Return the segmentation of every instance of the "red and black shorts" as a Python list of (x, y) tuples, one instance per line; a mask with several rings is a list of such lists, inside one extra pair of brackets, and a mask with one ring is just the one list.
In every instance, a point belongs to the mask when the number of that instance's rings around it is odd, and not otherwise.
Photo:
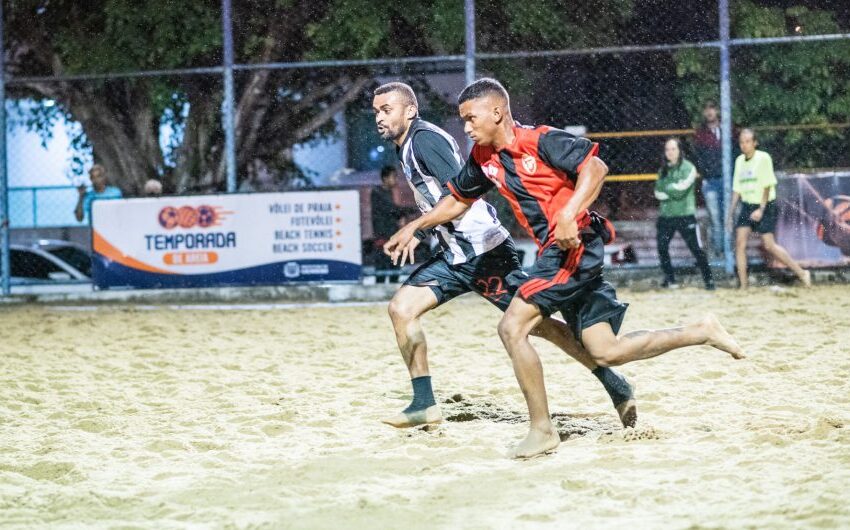
[(608, 322), (615, 334), (619, 331), (628, 305), (617, 300), (615, 288), (602, 277), (604, 254), (604, 239), (596, 232), (589, 230), (582, 234), (583, 245), (576, 249), (565, 251), (553, 244), (543, 250), (533, 266), (524, 272), (512, 274), (507, 280), (523, 299), (538, 306), (543, 316), (547, 317), (559, 311), (573, 330), (577, 339), (581, 340), (581, 331), (599, 322)]

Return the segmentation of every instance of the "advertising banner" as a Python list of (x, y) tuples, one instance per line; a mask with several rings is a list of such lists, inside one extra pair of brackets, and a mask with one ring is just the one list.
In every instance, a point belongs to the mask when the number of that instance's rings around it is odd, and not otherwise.
[[(779, 216), (776, 232), (777, 241), (804, 267), (826, 267), (845, 266), (850, 264), (850, 171), (830, 171), (828, 172), (779, 174), (777, 193)], [(780, 266), (778, 262), (772, 265)]]
[(283, 193), (239, 194), (96, 201), (92, 205), (93, 251), (93, 280), (96, 288), (169, 288), (273, 284), (359, 280), (361, 275), (361, 240), (359, 195), (357, 190)]

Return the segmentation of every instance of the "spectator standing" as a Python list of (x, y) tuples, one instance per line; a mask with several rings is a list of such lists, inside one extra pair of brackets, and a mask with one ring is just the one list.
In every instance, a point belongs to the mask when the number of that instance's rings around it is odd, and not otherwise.
[[(389, 271), (398, 268), (383, 251), (383, 244), (399, 229), (399, 221), (405, 214), (405, 210), (396, 203), (393, 194), (397, 181), (396, 167), (392, 166), (384, 166), (381, 170), (381, 185), (372, 189), (371, 194), (371, 212), (373, 228), (373, 252), (375, 267), (378, 271)], [(397, 283), (399, 275), (395, 273), (385, 277), (389, 283)], [(382, 282), (382, 278), (378, 277), (378, 283)]]
[(711, 249), (716, 257), (723, 253), (723, 236), (724, 200), (721, 132), (719, 109), (715, 101), (706, 101), (703, 108), (703, 121), (696, 131), (693, 143), (696, 167), (702, 178), (702, 190), (709, 216), (710, 224)]
[(78, 222), (83, 222), (84, 219), (91, 221), (91, 203), (96, 200), (119, 199), (123, 197), (121, 190), (117, 187), (108, 185), (105, 168), (101, 164), (96, 164), (88, 171), (92, 186), (89, 190), (85, 185), (78, 186), (78, 200), (74, 210), (74, 215)]
[(693, 164), (683, 157), (681, 142), (674, 137), (666, 141), (664, 151), (665, 158), (655, 185), (655, 196), (660, 202), (659, 214), (657, 222), (657, 244), (661, 265), (664, 275), (663, 287), (677, 287), (669, 252), (670, 242), (677, 232), (681, 235), (694, 257), (702, 275), (705, 288), (709, 290), (715, 289), (711, 271), (701, 244), (698, 225), (695, 216), (695, 187), (697, 171)]
[(778, 215), (778, 208), (776, 202), (776, 191), (777, 181), (774, 171), (772, 159), (768, 153), (757, 149), (758, 141), (755, 131), (748, 128), (741, 130), (739, 144), (742, 154), (737, 157), (735, 164), (732, 200), (726, 221), (728, 230), (732, 231), (733, 215), (740, 200), (740, 210), (735, 220), (736, 256), (737, 272), (741, 289), (747, 289), (748, 283), (746, 245), (751, 231), (755, 231), (761, 235), (764, 248), (769, 254), (791, 269), (806, 287), (811, 286), (811, 275), (792, 259), (784, 247), (777, 243), (774, 236)]

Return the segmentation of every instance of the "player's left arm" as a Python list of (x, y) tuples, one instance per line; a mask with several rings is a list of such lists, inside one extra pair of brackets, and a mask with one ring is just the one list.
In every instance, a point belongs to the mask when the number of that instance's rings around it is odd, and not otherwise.
[(596, 200), (600, 193), (609, 168), (597, 155), (600, 146), (583, 137), (576, 137), (558, 129), (552, 129), (541, 135), (538, 142), (538, 153), (545, 163), (564, 172), (569, 179), (574, 181), (575, 187), (573, 195), (564, 207), (558, 212), (555, 233), (556, 244), (563, 249), (577, 248), (581, 243), (576, 219)]
[(763, 186), (763, 193), (760, 202), (760, 206), (750, 216), (753, 221), (758, 222), (762, 219), (767, 204), (773, 187), (778, 183), (773, 167), (772, 158), (766, 153), (760, 165), (758, 182)]
[(577, 222), (577, 217), (589, 207), (598, 197), (601, 191), (605, 178), (608, 173), (608, 166), (596, 156), (592, 156), (585, 161), (577, 177), (575, 191), (570, 199), (557, 215), (557, 225), (555, 231), (555, 240), (559, 247), (565, 250), (578, 247), (581, 243)]
[(765, 210), (766, 206), (769, 201), (769, 197), (771, 192), (772, 186), (768, 186), (763, 189), (763, 193), (760, 202), (760, 206), (755, 210), (751, 213), (750, 217), (753, 221), (758, 222), (762, 220)]
[(430, 130), (422, 130), (415, 135), (413, 146), (413, 153), (419, 165), (430, 175), (437, 179), (440, 183), (443, 197), (451, 193), (447, 185), (450, 180), (459, 174), (462, 168), (461, 161), (449, 142), (438, 133)]

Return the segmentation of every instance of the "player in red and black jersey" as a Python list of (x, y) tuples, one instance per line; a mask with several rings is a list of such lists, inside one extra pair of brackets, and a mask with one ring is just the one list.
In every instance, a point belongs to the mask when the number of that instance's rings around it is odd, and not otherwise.
[(599, 145), (551, 127), (528, 128), (517, 125), (510, 114), (509, 96), (500, 83), (492, 79), (482, 79), (466, 87), (459, 97), (459, 108), (466, 132), (476, 144), (461, 173), (447, 183), (452, 195), (444, 197), (429, 213), (403, 227), (383, 247), (396, 261), (407, 257), (414, 232), (461, 216), (479, 197), (495, 186), (511, 205), (516, 218), (540, 247), (534, 266), (524, 273), (519, 271), (508, 281), (517, 291), (497, 330), (510, 356), (530, 411), (530, 432), (513, 453), (517, 457), (529, 457), (553, 450), (559, 443), (559, 436), (551, 422), (540, 361), (527, 336), (546, 317), (560, 310), (593, 359), (601, 366), (611, 366), (653, 357), (684, 346), (706, 344), (742, 359), (742, 350), (713, 315), (683, 327), (652, 331), (642, 330), (617, 336), (627, 305), (617, 300), (614, 288), (602, 278), (603, 246), (614, 237), (612, 224), (587, 210), (600, 193), (608, 168), (597, 156)]

